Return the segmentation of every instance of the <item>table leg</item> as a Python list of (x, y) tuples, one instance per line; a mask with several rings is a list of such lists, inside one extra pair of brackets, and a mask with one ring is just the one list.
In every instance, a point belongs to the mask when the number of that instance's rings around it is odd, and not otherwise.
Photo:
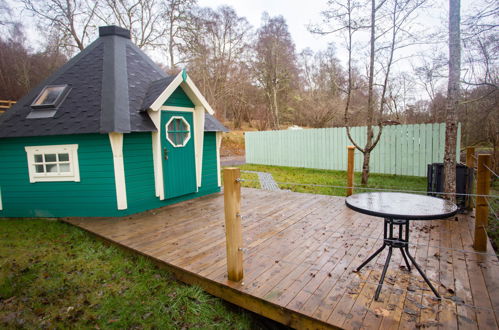
[(440, 299), (441, 297), (428, 279), (423, 271), (416, 262), (415, 260), (409, 252), (408, 247), (406, 247), (406, 253), (409, 258), (413, 264), (425, 281), (436, 296)]
[(359, 266), (356, 269), (357, 273), (359, 271), (375, 257), (384, 250), (384, 249), (387, 245), (386, 246), (385, 240), (387, 239), (387, 235), (388, 225), (387, 219), (385, 219), (384, 224), (384, 242), (382, 246), (373, 254), (367, 259)]
[(380, 253), (383, 251), (386, 246), (384, 243), (381, 248), (380, 248), (372, 255), (361, 264), (361, 265), (357, 267), (356, 271), (358, 272), (359, 271), (375, 257)]
[(403, 248), (401, 246), (400, 250), (404, 260), (409, 272), (411, 271), (411, 267), (406, 255)]
[(375, 293), (375, 300), (377, 301), (379, 297), (380, 293), (384, 280), (390, 261), (392, 253), (392, 248), (393, 247), (389, 246), (389, 250), (382, 273), (378, 286)]
[[(408, 243), (409, 239), (409, 222), (406, 222), (405, 227), (405, 237), (406, 238), (402, 239), (402, 226), (399, 226), (399, 237), (400, 239), (406, 241), (404, 242)], [(404, 251), (404, 247), (401, 247), (400, 246), (400, 250), (404, 260), (409, 272), (411, 271), (411, 267), (406, 255)], [(406, 246), (405, 247), (409, 247), (408, 246), (406, 243)]]

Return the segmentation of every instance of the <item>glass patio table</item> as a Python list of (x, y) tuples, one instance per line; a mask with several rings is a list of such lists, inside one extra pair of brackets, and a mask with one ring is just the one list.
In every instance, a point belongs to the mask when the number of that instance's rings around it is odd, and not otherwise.
[[(452, 216), (456, 214), (458, 210), (457, 206), (453, 203), (447, 200), (428, 196), (413, 194), (393, 192), (374, 192), (372, 193), (362, 193), (352, 195), (346, 198), (346, 205), (357, 212), (373, 216), (384, 218), (384, 236), (383, 245), (373, 254), (362, 263), (357, 269), (358, 272), (376, 256), (388, 247), (388, 253), (379, 283), (375, 293), (375, 300), (378, 300), (379, 296), (394, 248), (400, 249), (402, 255), (408, 270), (411, 271), (409, 259), (436, 296), (440, 299), (440, 296), (416, 261), (409, 251), (409, 227), (410, 221), (423, 220), (431, 220), (444, 219)], [(399, 230), (394, 230), (397, 225)]]

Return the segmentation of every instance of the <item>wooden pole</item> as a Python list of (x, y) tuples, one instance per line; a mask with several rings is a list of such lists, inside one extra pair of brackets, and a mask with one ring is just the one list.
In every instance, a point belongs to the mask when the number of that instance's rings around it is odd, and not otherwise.
[(475, 152), (475, 147), (467, 147), (466, 150), (466, 166), (470, 168), (474, 168), (475, 164), (475, 158), (474, 160)]
[[(466, 166), (471, 169), (472, 172), (475, 166), (475, 147), (467, 147), (466, 150)], [(466, 201), (466, 207), (469, 211), (470, 210), (472, 209), (472, 198), (471, 196), (467, 196)], [(474, 180), (471, 181), (471, 186), (468, 191), (471, 193), (473, 192), (473, 184)]]
[(243, 279), (243, 248), (240, 208), (241, 186), (239, 181), (240, 177), (240, 172), (239, 168), (230, 167), (223, 170), (224, 186), (224, 201), (225, 219), (226, 241), (227, 261), (228, 279), (232, 281), (239, 281)]
[(353, 146), (349, 146), (347, 147), (348, 151), (348, 156), (347, 177), (347, 187), (346, 196), (349, 196), (353, 194), (354, 178), (354, 157), (355, 147)]
[[(476, 201), (475, 222), (474, 245), (475, 250), (483, 252), (487, 250), (487, 230), (489, 210), (487, 200), (486, 202), (486, 197), (477, 196)], [(489, 195), (491, 179), (491, 172), (484, 166), (491, 167), (491, 155), (485, 154), (478, 155), (477, 178), (477, 182), (476, 191), (477, 195)]]

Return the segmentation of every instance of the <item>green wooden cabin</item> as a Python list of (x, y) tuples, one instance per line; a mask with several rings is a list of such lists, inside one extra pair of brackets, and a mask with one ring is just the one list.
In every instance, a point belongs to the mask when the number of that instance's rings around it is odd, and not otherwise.
[(130, 31), (114, 26), (99, 28), (99, 38), (23, 98), (12, 108), (0, 117), (0, 217), (100, 217), (123, 216), (156, 208), (220, 191), (220, 161), (219, 152), (222, 132), (228, 131), (212, 116), (214, 112), (184, 70), (176, 76), (168, 76), (130, 41)]

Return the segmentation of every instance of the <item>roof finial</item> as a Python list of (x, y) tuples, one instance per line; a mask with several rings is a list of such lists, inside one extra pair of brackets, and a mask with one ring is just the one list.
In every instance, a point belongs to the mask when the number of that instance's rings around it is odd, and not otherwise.
[(184, 82), (186, 82), (187, 77), (187, 73), (185, 68), (183, 68), (182, 71), (182, 77)]

